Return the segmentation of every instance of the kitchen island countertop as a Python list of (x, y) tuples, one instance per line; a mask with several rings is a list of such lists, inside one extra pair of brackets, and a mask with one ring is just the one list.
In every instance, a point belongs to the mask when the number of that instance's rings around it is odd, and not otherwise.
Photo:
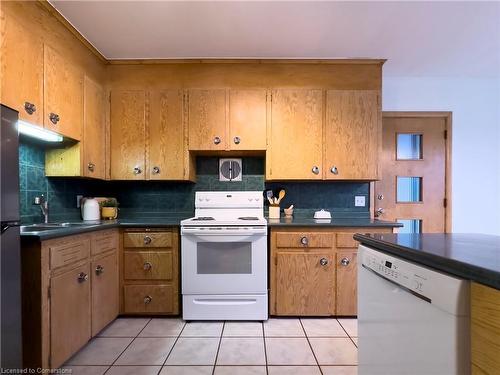
[(353, 237), (362, 244), (375, 249), (448, 274), (480, 283), (500, 290), (500, 236), (480, 234), (465, 234), (453, 233), (447, 234), (425, 233), (423, 234), (357, 234)]

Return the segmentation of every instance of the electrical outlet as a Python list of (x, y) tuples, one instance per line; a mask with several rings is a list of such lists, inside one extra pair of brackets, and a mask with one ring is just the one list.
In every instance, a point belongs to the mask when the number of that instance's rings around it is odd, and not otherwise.
[(365, 207), (366, 201), (365, 196), (355, 196), (355, 207)]
[(76, 202), (76, 207), (79, 208), (81, 207), (81, 201), (83, 197), (83, 195), (77, 195), (76, 198), (77, 204)]

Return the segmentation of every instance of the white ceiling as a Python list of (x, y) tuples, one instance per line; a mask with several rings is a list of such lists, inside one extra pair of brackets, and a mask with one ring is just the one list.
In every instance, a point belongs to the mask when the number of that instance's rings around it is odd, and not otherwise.
[(269, 1), (226, 2), (214, 1), (51, 1), (55, 8), (70, 22), (108, 59), (168, 58), (309, 58), (366, 57), (389, 59), (384, 68), (385, 75), (400, 76), (470, 76), (485, 77), (500, 76), (500, 2), (494, 2), (327, 2), (303, 1), (299, 2)]

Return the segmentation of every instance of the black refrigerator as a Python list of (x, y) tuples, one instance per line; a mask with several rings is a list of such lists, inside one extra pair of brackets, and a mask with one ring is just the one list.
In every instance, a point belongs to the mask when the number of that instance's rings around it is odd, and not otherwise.
[(1, 115), (1, 160), (1, 191), (1, 245), (0, 250), (1, 272), (1, 346), (0, 367), (3, 369), (22, 368), (22, 343), (21, 286), (20, 234), (19, 193), (19, 140), (17, 127), (18, 113), (2, 104), (0, 109)]

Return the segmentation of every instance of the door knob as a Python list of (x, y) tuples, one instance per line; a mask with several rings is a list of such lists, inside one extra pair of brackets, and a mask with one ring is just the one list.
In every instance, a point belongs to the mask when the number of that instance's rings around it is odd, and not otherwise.
[(87, 165), (89, 171), (94, 172), (95, 168), (95, 164), (91, 163), (88, 163), (88, 167)]
[(154, 166), (152, 169), (152, 173), (155, 174), (159, 174), (160, 172), (160, 168), (158, 166)]
[(151, 243), (152, 242), (152, 238), (149, 236), (145, 236), (144, 239), (144, 244), (147, 245)]
[(25, 111), (30, 115), (32, 115), (35, 111), (36, 113), (36, 108), (35, 104), (29, 102), (25, 102), (24, 107)]
[(241, 140), (240, 137), (236, 136), (235, 138), (234, 136), (234, 140), (233, 138), (235, 144), (240, 144)]
[(144, 297), (144, 304), (148, 304), (152, 302), (152, 297), (148, 295)]
[(341, 265), (344, 266), (348, 266), (350, 262), (349, 258), (345, 257), (341, 259)]
[(378, 208), (375, 213), (376, 218), (377, 217), (382, 215), (383, 213), (384, 215), (384, 209), (382, 208)]
[(152, 264), (149, 262), (145, 262), (143, 266), (144, 270), (147, 271), (151, 270), (152, 268)]
[(325, 258), (321, 258), (320, 260), (320, 264), (321, 266), (325, 266), (328, 265), (328, 260)]
[(84, 282), (88, 280), (88, 274), (87, 274), (83, 272), (81, 272), (80, 274), (79, 272), (77, 279), (79, 283), (80, 283)]
[(104, 267), (100, 265), (98, 265), (95, 270), (97, 276), (98, 275), (99, 275), (103, 273), (104, 271)]
[(304, 236), (302, 237), (301, 237), (300, 241), (302, 245), (307, 246), (308, 244), (308, 238)]
[(314, 174), (318, 175), (320, 171), (319, 167), (317, 166), (313, 166), (312, 171)]
[(332, 166), (331, 170), (330, 170), (332, 174), (337, 175), (338, 173), (338, 168), (336, 166)]
[(383, 200), (384, 199), (384, 195), (382, 194), (378, 194), (377, 197), (378, 200)]
[(133, 172), (136, 176), (137, 175), (142, 173), (142, 169), (138, 166), (136, 166), (135, 168), (134, 166)]
[(217, 145), (221, 143), (221, 138), (217, 136), (215, 136), (213, 141), (215, 145)]
[(49, 115), (49, 119), (53, 124), (57, 124), (60, 120), (60, 116), (58, 114), (54, 113), (50, 113)]

